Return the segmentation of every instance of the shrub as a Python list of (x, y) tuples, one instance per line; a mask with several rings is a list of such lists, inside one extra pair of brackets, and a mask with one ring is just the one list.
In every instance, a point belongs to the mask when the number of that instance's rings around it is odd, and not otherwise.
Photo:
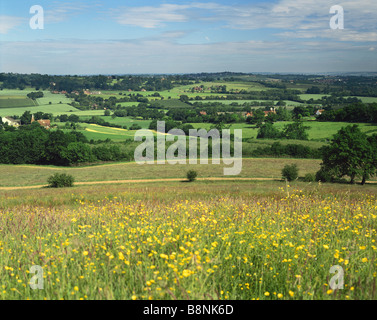
[(132, 124), (132, 126), (128, 129), (131, 131), (135, 131), (143, 129), (142, 128), (140, 125), (136, 124)]
[(286, 165), (282, 170), (282, 174), (283, 178), (287, 180), (288, 181), (292, 181), (297, 179), (298, 177), (298, 169), (296, 164), (291, 164), (293, 165)]
[(73, 176), (65, 174), (54, 174), (54, 175), (49, 177), (48, 179), (48, 183), (50, 188), (57, 188), (72, 187), (74, 182), (74, 180)]
[(192, 182), (196, 180), (197, 176), (198, 175), (196, 171), (192, 170), (191, 170), (187, 172), (187, 178), (189, 182)]
[(333, 182), (334, 178), (333, 174), (328, 170), (327, 170), (322, 167), (316, 174), (316, 181), (320, 181), (325, 183), (326, 182)]
[(304, 182), (315, 182), (316, 180), (316, 175), (312, 173), (307, 173), (309, 174), (306, 174), (304, 178)]

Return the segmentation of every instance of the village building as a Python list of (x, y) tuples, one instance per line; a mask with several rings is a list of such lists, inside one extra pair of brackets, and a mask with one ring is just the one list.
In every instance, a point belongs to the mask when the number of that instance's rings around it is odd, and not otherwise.
[(2, 120), (3, 123), (5, 124), (5, 123), (9, 125), (10, 126), (18, 128), (21, 124), (21, 120), (17, 120), (10, 117), (3, 117)]
[(32, 115), (31, 123), (36, 122), (37, 122), (43, 127), (48, 130), (49, 129), (51, 128), (51, 121), (49, 120), (39, 120), (35, 121), (34, 115)]

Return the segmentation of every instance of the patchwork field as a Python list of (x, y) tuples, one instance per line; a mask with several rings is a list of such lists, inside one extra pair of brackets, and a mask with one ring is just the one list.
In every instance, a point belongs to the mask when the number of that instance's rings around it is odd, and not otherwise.
[(32, 89), (18, 90), (11, 90), (8, 89), (4, 90), (0, 90), (0, 116), (4, 117), (7, 116), (21, 116), (25, 111), (29, 111), (32, 113), (40, 112), (51, 113), (55, 116), (66, 113), (77, 112), (81, 111), (67, 104), (72, 102), (71, 99), (66, 98), (64, 94), (53, 94), (48, 91), (43, 91), (44, 97), (34, 101), (28, 98), (27, 99), (27, 94), (33, 91)]

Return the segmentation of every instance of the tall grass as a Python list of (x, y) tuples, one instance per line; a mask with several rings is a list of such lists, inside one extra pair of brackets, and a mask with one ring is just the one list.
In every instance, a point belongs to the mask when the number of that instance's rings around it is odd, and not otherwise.
[[(102, 195), (96, 190), (82, 189), (80, 194), (73, 194), (68, 191), (49, 191), (50, 201), (42, 204), (19, 201), (0, 210), (0, 299), (302, 299), (375, 299), (376, 273), (376, 198), (372, 193), (324, 192), (321, 185), (304, 190), (287, 186), (263, 191), (264, 195), (243, 188), (247, 185), (237, 184), (220, 193), (215, 186), (184, 186), (177, 189), (155, 186), (151, 189), (140, 186), (134, 189), (109, 189)], [(328, 286), (332, 276), (329, 271), (333, 265), (341, 265), (346, 276), (344, 289), (332, 291)], [(31, 290), (28, 283), (33, 275), (28, 272), (33, 265), (42, 266), (44, 273), (44, 290)], [(58, 199), (61, 192), (67, 201), (63, 205), (53, 201), (53, 194)], [(241, 189), (237, 195), (235, 188)]]

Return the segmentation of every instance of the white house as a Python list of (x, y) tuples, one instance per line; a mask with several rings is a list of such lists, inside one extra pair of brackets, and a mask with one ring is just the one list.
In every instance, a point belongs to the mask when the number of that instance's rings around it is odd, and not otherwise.
[(18, 127), (21, 125), (21, 121), (20, 120), (16, 120), (10, 117), (2, 117), (2, 121), (5, 125), (6, 122), (9, 126)]

